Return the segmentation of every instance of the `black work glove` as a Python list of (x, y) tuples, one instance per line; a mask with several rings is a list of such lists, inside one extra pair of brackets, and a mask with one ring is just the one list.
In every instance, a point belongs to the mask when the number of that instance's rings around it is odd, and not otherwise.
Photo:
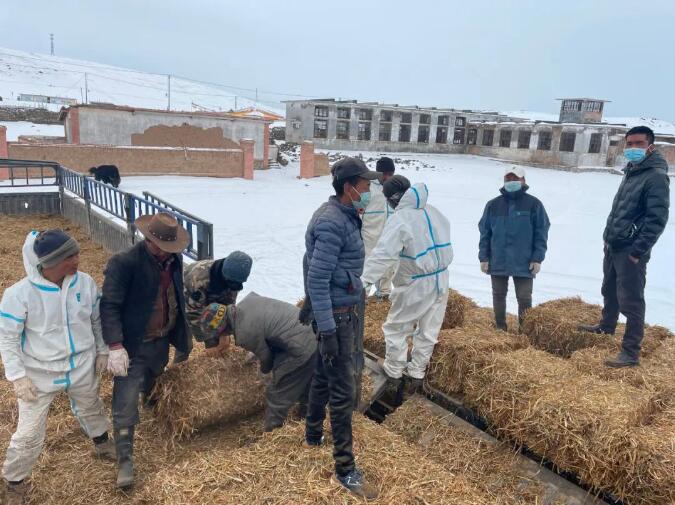
[(312, 309), (311, 302), (308, 297), (305, 297), (303, 304), (300, 310), (298, 319), (301, 324), (306, 325), (310, 325), (314, 318)]
[(318, 339), (319, 337), (319, 351), (324, 364), (332, 366), (334, 360), (337, 356), (339, 351), (336, 330), (325, 332), (319, 332)]

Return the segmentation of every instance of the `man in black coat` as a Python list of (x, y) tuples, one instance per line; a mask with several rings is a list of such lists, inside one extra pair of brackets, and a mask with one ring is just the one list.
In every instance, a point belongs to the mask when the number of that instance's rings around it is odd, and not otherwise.
[(580, 327), (580, 329), (596, 333), (614, 334), (620, 312), (626, 316), (627, 322), (620, 354), (605, 361), (606, 366), (617, 368), (637, 366), (644, 334), (646, 268), (653, 247), (664, 230), (669, 216), (669, 183), (667, 162), (655, 148), (653, 131), (644, 125), (630, 129), (626, 134), (626, 147), (623, 152), (629, 163), (624, 169), (625, 174), (614, 200), (604, 233), (604, 252), (602, 293), (604, 300), (602, 319), (598, 325)]
[(186, 321), (183, 288), (183, 269), (181, 253), (190, 243), (188, 232), (179, 226), (175, 218), (166, 212), (150, 216), (142, 216), (135, 221), (136, 226), (143, 234), (146, 240), (111, 258), (106, 268), (100, 307), (103, 333), (103, 338), (109, 349), (108, 369), (114, 376), (112, 411), (118, 467), (117, 484), (121, 489), (133, 485), (133, 455), (134, 426), (139, 423), (138, 401), (141, 390), (148, 397), (158, 376), (162, 374), (168, 362), (170, 344), (183, 353), (188, 353), (190, 340)]

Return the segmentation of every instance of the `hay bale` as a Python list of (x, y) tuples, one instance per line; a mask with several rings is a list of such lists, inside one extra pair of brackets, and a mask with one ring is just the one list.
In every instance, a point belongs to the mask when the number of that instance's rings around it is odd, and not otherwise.
[(383, 300), (379, 300), (375, 297), (369, 297), (366, 301), (364, 324), (364, 348), (381, 357), (384, 357), (386, 348), (382, 326), (386, 320), (389, 311), (392, 303), (387, 299)]
[(245, 363), (246, 353), (242, 349), (235, 348), (221, 358), (212, 358), (203, 354), (169, 368), (158, 380), (153, 395), (157, 402), (154, 409), (158, 424), (174, 439), (182, 439), (205, 427), (226, 423), (253, 415), (264, 408), (264, 385), (258, 373), (259, 369), (257, 362)]
[(618, 456), (636, 450), (630, 435), (632, 429), (651, 420), (656, 406), (651, 394), (625, 384), (609, 382), (578, 372), (572, 364), (539, 350), (528, 348), (494, 356), (492, 363), (467, 377), (465, 388), (470, 400), (490, 422), (497, 433), (525, 445), (536, 453), (549, 459), (559, 468), (576, 474), (583, 481), (597, 489), (610, 492), (621, 498), (625, 497), (634, 477), (617, 460)]
[(663, 341), (650, 356), (642, 359), (639, 367), (618, 369), (606, 367), (603, 362), (611, 353), (605, 348), (594, 347), (580, 350), (573, 353), (569, 361), (579, 372), (595, 376), (608, 381), (625, 383), (637, 388), (649, 391), (656, 394), (665, 393), (673, 388), (673, 371), (675, 367), (675, 339), (669, 339)]
[(441, 331), (429, 365), (427, 375), (429, 383), (434, 387), (447, 394), (453, 394), (463, 392), (465, 377), (469, 374), (482, 367), (491, 360), (493, 354), (507, 352), (527, 346), (527, 341), (523, 337), (494, 329), (477, 326)]
[(441, 465), (447, 470), (466, 479), (489, 497), (492, 504), (501, 504), (543, 503), (547, 491), (539, 482), (532, 480), (518, 468), (516, 453), (512, 447), (489, 441), (457, 426), (450, 425), (420, 397), (415, 395), (385, 419), (384, 425), (421, 449), (426, 457)]
[[(348, 493), (332, 480), (334, 465), (332, 457), (332, 443), (319, 448), (306, 449), (301, 446), (304, 436), (304, 423), (288, 423), (283, 428), (264, 434), (258, 442), (248, 447), (235, 450), (207, 450), (193, 456), (189, 462), (169, 463), (152, 477), (141, 493), (136, 492), (137, 499), (155, 503), (186, 503), (251, 504), (362, 504), (363, 500)], [(437, 464), (425, 458), (421, 451), (387, 429), (359, 415), (355, 415), (353, 421), (355, 449), (359, 466), (371, 482), (379, 488), (379, 503), (408, 505), (429, 504), (485, 504), (490, 503), (464, 479), (450, 473)]]
[[(580, 331), (577, 326), (597, 324), (600, 320), (602, 308), (598, 305), (589, 304), (577, 297), (549, 301), (533, 308), (526, 314), (523, 325), (523, 332), (529, 336), (531, 344), (537, 348), (564, 357), (569, 357), (574, 352), (581, 349), (592, 347), (600, 347), (611, 350), (616, 350), (620, 344), (622, 336), (625, 330), (625, 325), (618, 324), (615, 336), (601, 335)], [(642, 344), (643, 348), (643, 355), (649, 355), (659, 346), (662, 341), (673, 337), (672, 333), (664, 327), (646, 325), (645, 330), (645, 337)]]
[[(481, 327), (493, 330), (496, 329), (493, 309), (484, 307), (470, 306), (466, 312), (464, 321), (461, 326), (466, 327)], [(507, 314), (507, 325), (509, 333), (518, 333), (519, 327), (518, 316), (511, 314)]]
[(466, 312), (470, 309), (477, 308), (477, 305), (469, 298), (462, 295), (457, 291), (450, 289), (449, 292), (448, 302), (446, 307), (444, 319), (441, 328), (444, 329), (452, 329), (463, 325), (464, 323)]

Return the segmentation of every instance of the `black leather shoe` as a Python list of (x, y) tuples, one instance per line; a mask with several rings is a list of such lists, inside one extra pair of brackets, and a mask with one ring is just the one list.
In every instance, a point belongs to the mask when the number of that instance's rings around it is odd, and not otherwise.
[(616, 357), (607, 359), (604, 363), (606, 367), (614, 368), (635, 367), (639, 365), (639, 360), (635, 358), (629, 357), (626, 353), (622, 351)]
[(602, 334), (613, 335), (615, 331), (611, 331), (604, 328), (599, 324), (594, 325), (581, 325), (577, 327), (578, 330), (584, 332), (595, 334)]

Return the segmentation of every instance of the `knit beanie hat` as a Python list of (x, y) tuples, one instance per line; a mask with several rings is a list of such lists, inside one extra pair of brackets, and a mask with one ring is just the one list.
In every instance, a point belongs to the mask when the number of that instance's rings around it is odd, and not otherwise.
[(376, 164), (376, 171), (382, 173), (391, 173), (395, 172), (395, 166), (394, 162), (391, 158), (387, 157), (381, 157)]
[(55, 266), (69, 257), (79, 253), (80, 249), (78, 242), (63, 231), (58, 229), (52, 229), (39, 234), (34, 242), (33, 249), (37, 257), (41, 268), (50, 268)]
[(234, 281), (243, 284), (247, 280), (251, 270), (252, 264), (252, 258), (246, 253), (239, 251), (234, 251), (223, 260), (221, 268), (221, 274), (224, 279)]

